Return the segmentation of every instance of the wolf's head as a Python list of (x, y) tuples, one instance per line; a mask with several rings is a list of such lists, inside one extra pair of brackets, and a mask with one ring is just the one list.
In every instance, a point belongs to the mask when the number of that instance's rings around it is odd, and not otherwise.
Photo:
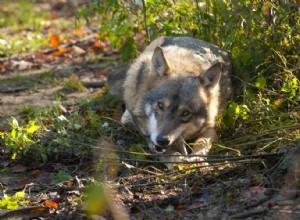
[(192, 141), (200, 137), (202, 132), (209, 127), (214, 127), (214, 121), (218, 111), (219, 100), (219, 82), (222, 72), (222, 63), (214, 63), (211, 67), (204, 71), (200, 68), (192, 72), (186, 72), (182, 69), (179, 70), (180, 72), (169, 63), (161, 48), (157, 47), (154, 52), (151, 61), (152, 62), (150, 76), (156, 79), (150, 79), (150, 84), (144, 100), (144, 111), (147, 118), (147, 123), (148, 143), (151, 150), (156, 153), (164, 153), (167, 147), (173, 144), (179, 137), (184, 139)]

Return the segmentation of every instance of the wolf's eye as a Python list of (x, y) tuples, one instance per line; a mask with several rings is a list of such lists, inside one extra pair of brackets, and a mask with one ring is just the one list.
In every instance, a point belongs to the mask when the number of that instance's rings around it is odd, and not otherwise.
[(157, 105), (160, 110), (163, 110), (164, 109), (164, 105), (163, 102), (159, 101), (158, 100)]
[(190, 119), (191, 113), (191, 112), (187, 110), (183, 110), (185, 111), (182, 111), (180, 115), (183, 121), (188, 121)]

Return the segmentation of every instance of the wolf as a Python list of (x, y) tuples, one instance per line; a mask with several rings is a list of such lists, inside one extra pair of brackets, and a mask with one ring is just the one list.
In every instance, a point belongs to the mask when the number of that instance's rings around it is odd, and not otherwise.
[[(202, 160), (203, 155), (207, 155), (213, 142), (218, 138), (215, 129), (215, 121), (218, 114), (224, 107), (226, 103), (230, 98), (232, 93), (231, 84), (229, 74), (231, 71), (231, 61), (228, 53), (209, 43), (198, 39), (187, 37), (159, 37), (147, 46), (144, 52), (132, 62), (126, 74), (123, 86), (123, 98), (125, 102), (126, 109), (121, 119), (122, 124), (132, 123), (138, 128), (145, 138), (151, 151), (160, 156), (160, 160), (164, 162), (169, 169), (172, 169), (172, 163), (180, 161), (195, 161)], [(185, 143), (194, 143), (192, 147)], [(185, 156), (192, 153), (191, 157)]]

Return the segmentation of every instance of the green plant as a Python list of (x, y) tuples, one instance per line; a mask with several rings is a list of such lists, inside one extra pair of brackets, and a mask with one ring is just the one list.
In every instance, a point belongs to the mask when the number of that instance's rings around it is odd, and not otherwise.
[(67, 181), (72, 179), (72, 177), (69, 173), (62, 171), (61, 171), (57, 173), (56, 177), (54, 183), (55, 181), (55, 184), (61, 183), (62, 182)]
[(20, 126), (17, 120), (16, 120), (13, 116), (9, 122), (10, 127), (11, 125), (11, 131), (9, 132), (0, 132), (0, 136), (3, 140), (5, 145), (12, 153), (12, 159), (15, 159), (18, 153), (22, 151), (26, 152), (33, 143), (35, 143), (33, 136), (41, 127), (42, 126), (36, 125), (36, 120), (31, 120), (26, 124), (24, 126)]
[[(227, 139), (243, 136), (248, 137), (243, 141), (249, 141), (251, 134), (255, 136), (262, 132), (272, 130), (271, 134), (267, 132), (266, 136), (255, 146), (268, 146), (267, 140), (273, 141), (279, 136), (286, 141), (292, 141), (299, 135), (300, 131), (295, 125), (299, 124), (299, 69), (300, 21), (299, 4), (294, 0), (289, 1), (249, 0), (240, 1), (236, 0), (207, 0), (203, 1), (179, 0), (173, 1), (159, 0), (155, 1), (149, 0), (122, 2), (124, 1), (108, 0), (103, 1), (95, 0), (90, 4), (84, 5), (78, 12), (78, 18), (83, 17), (88, 19), (98, 14), (101, 25), (99, 32), (102, 40), (109, 40), (115, 48), (119, 48), (123, 60), (127, 60), (136, 56), (146, 43), (160, 35), (173, 36), (192, 36), (213, 43), (226, 50), (231, 54), (233, 65), (233, 80), (236, 91), (236, 97), (220, 119), (218, 123)], [(286, 127), (293, 129), (293, 132), (288, 133), (284, 131), (273, 132), (276, 128)]]
[(20, 204), (22, 206), (27, 205), (25, 204), (29, 202), (26, 200), (27, 196), (23, 191), (18, 191), (20, 192), (17, 192), (12, 196), (5, 194), (4, 195), (2, 199), (0, 199), (0, 209), (4, 209), (13, 210), (18, 208)]
[(79, 79), (77, 75), (73, 74), (69, 77), (69, 79), (64, 82), (63, 85), (63, 89), (68, 92), (80, 91), (84, 91), (85, 89), (84, 85), (83, 84)]

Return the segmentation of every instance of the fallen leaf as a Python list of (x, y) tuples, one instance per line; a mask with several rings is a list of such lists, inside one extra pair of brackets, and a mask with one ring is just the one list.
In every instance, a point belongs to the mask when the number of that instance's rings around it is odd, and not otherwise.
[(33, 63), (22, 60), (20, 61), (15, 61), (13, 60), (11, 64), (12, 64), (11, 67), (13, 69), (17, 68), (19, 70), (23, 70), (30, 69), (33, 65)]
[(17, 165), (11, 168), (11, 172), (16, 173), (20, 173), (26, 171), (28, 168), (24, 166), (21, 165)]
[(186, 205), (184, 204), (179, 204), (176, 208), (176, 210), (183, 211), (181, 210), (186, 210)]
[(67, 50), (67, 48), (65, 47), (59, 47), (58, 50), (62, 53), (66, 52)]
[(49, 200), (45, 200), (47, 201), (44, 201), (44, 205), (52, 208), (57, 209), (58, 208), (58, 204), (55, 202)]
[(74, 181), (70, 180), (69, 181), (65, 181), (64, 184), (69, 187), (74, 186)]
[(22, 189), (27, 185), (33, 182), (31, 179), (27, 178), (24, 179), (16, 183), (14, 186), (15, 189)]
[(83, 55), (87, 52), (81, 48), (77, 46), (73, 46), (72, 49), (73, 47), (73, 53), (78, 56), (79, 56)]
[(40, 52), (35, 52), (34, 56), (36, 57), (34, 58), (42, 61), (47, 61), (49, 58), (50, 57)]
[(58, 34), (50, 34), (50, 46), (53, 47), (58, 47), (60, 45), (60, 41), (59, 36)]
[(0, 73), (4, 73), (5, 71), (5, 67), (4, 66), (0, 64)]
[(249, 189), (245, 189), (242, 193), (243, 197), (248, 201), (248, 200), (253, 201), (253, 200), (258, 201), (266, 197), (265, 192), (266, 192), (266, 188), (258, 186), (255, 186), (251, 187), (247, 188)]
[(96, 40), (100, 40), (100, 34), (98, 32), (96, 35), (95, 33), (95, 38)]
[(60, 18), (60, 14), (56, 12), (51, 12), (50, 14), (50, 18), (53, 20)]
[(75, 29), (74, 31), (73, 29), (73, 34), (81, 36), (80, 35), (86, 34), (84, 33), (86, 32), (81, 29)]
[(98, 71), (100, 72), (96, 73), (95, 77), (97, 77), (97, 78), (102, 76), (106, 76), (107, 74), (107, 72), (105, 71)]
[(52, 54), (53, 57), (57, 57), (61, 55), (61, 52), (59, 51), (54, 51)]
[(44, 171), (42, 170), (36, 170), (32, 171), (31, 175), (36, 178), (37, 177), (41, 175)]
[(91, 49), (97, 52), (99, 52), (104, 51), (104, 50), (106, 46), (105, 44), (100, 41), (96, 41), (92, 46), (90, 46)]

